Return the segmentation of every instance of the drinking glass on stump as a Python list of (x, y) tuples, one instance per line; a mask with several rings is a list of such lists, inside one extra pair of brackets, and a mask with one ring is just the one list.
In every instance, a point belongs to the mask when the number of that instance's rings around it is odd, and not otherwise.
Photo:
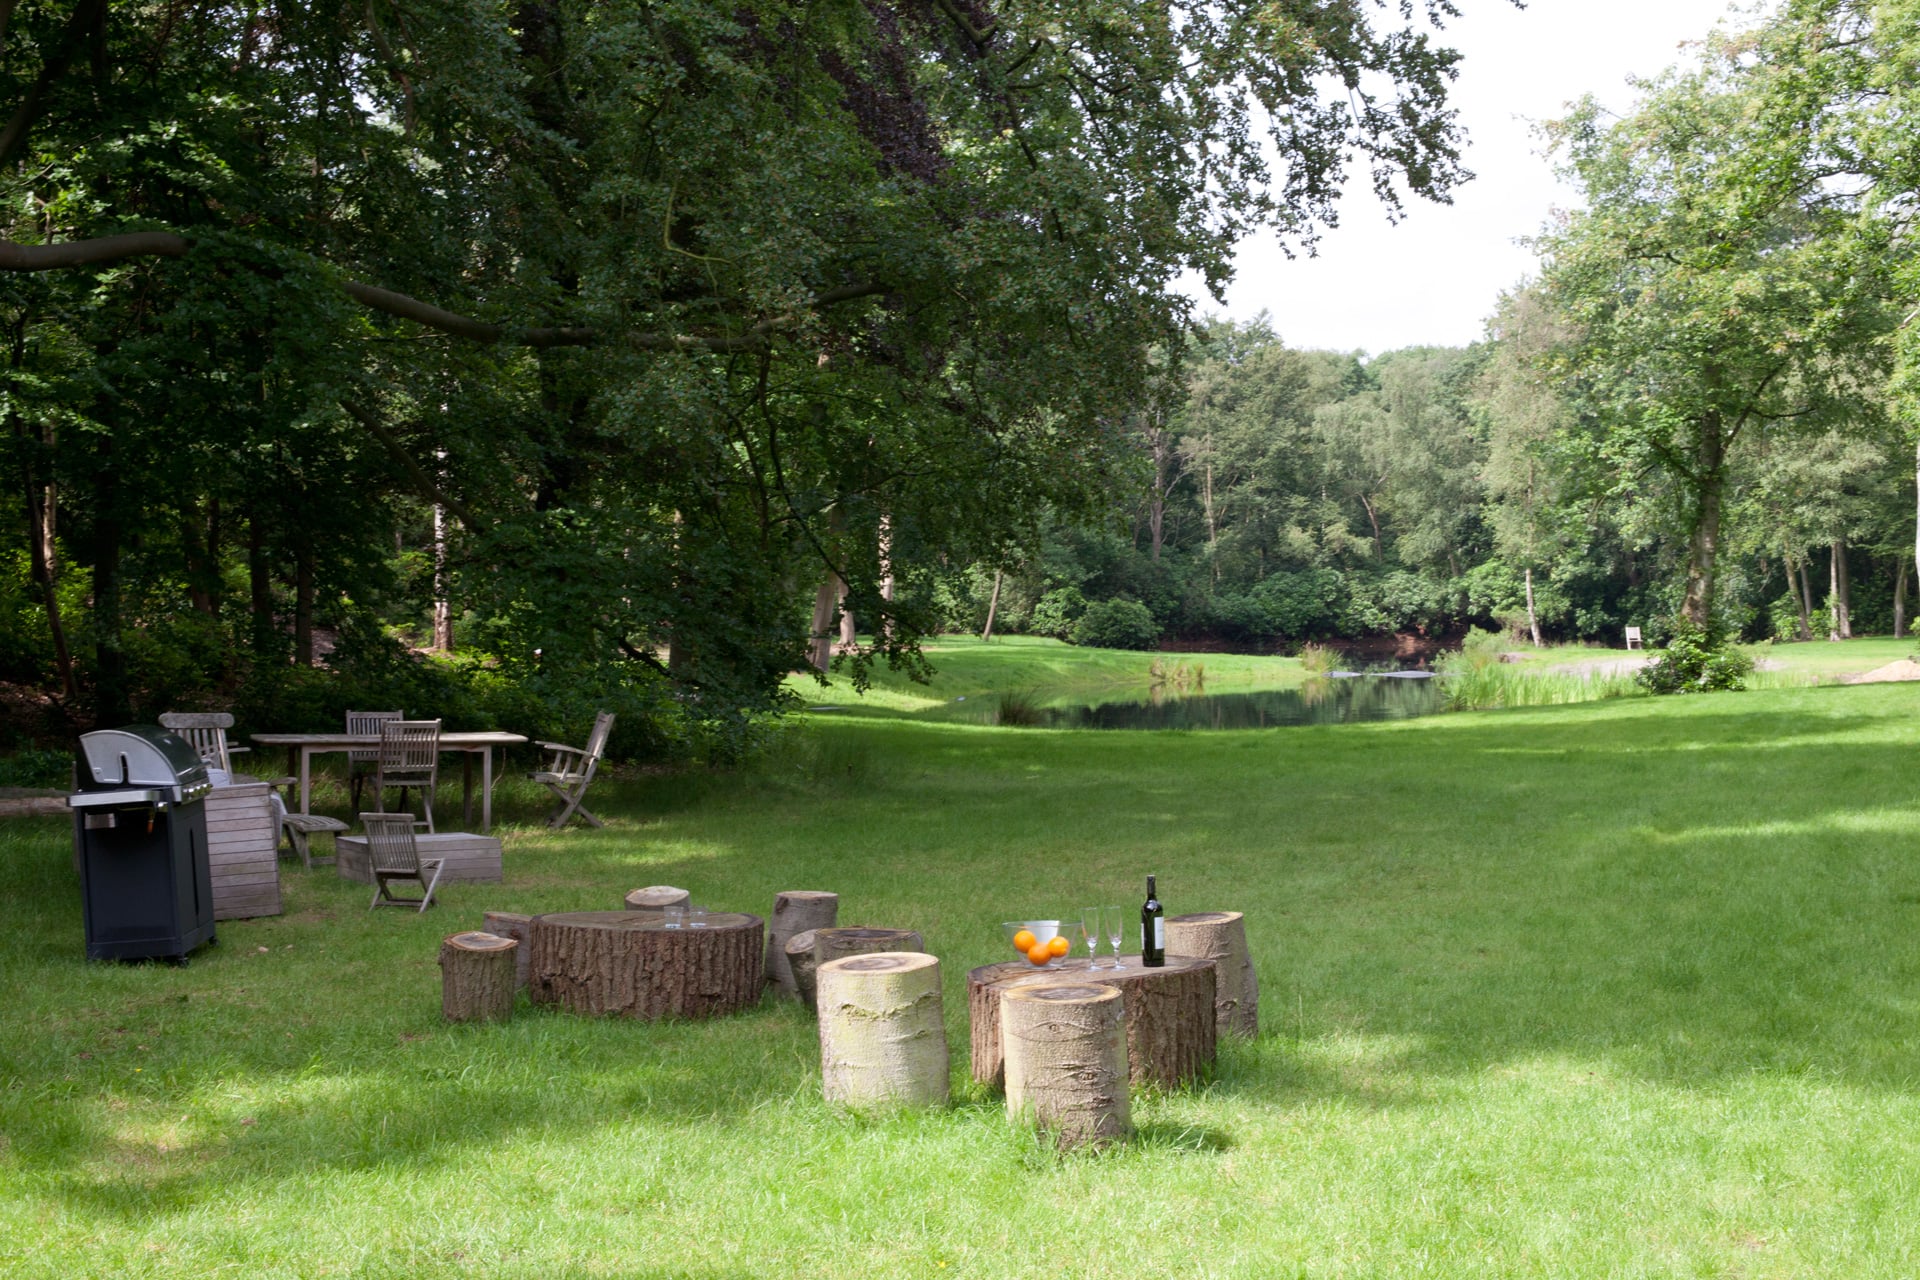
[(1102, 968), (1099, 958), (1100, 916), (1098, 908), (1084, 908), (1080, 914), (1079, 929), (1082, 938), (1086, 945), (1090, 970)]
[(1124, 939), (1125, 913), (1120, 906), (1104, 906), (1100, 908), (1104, 930), (1112, 950), (1112, 963), (1104, 967), (1118, 970), (1125, 967), (1121, 957), (1121, 947)]

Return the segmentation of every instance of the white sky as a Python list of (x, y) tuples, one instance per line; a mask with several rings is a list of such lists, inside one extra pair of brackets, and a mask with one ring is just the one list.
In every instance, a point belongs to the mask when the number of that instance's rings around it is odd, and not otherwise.
[[(1531, 0), (1523, 11), (1504, 0), (1460, 0), (1461, 15), (1438, 38), (1464, 54), (1452, 91), (1468, 140), (1462, 156), (1476, 177), (1456, 191), (1452, 206), (1410, 201), (1399, 226), (1389, 225), (1362, 172), (1342, 207), (1340, 226), (1323, 233), (1317, 258), (1286, 259), (1269, 236), (1242, 242), (1223, 314), (1245, 321), (1265, 309), (1288, 346), (1373, 352), (1417, 344), (1464, 345), (1479, 338), (1500, 294), (1533, 272), (1533, 255), (1515, 240), (1536, 233), (1553, 208), (1573, 205), (1576, 193), (1557, 182), (1532, 130), (1532, 122), (1559, 117), (1565, 104), (1589, 91), (1610, 108), (1623, 109), (1634, 99), (1626, 77), (1652, 75), (1687, 58), (1681, 43), (1701, 38), (1731, 11), (1727, 0)], [(1223, 310), (1195, 284), (1203, 313)]]

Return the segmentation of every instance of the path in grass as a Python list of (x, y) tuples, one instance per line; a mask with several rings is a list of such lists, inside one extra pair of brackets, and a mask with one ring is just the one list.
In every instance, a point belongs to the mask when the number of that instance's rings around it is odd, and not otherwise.
[[(366, 913), (363, 889), (289, 870), (286, 917), (221, 927), (222, 946), (184, 970), (83, 965), (67, 838), (57, 822), (0, 825), (0, 970), (12, 1003), (0, 1039), (0, 1274), (544, 1276), (563, 1274), (746, 1276), (1910, 1276), (1920, 1272), (1920, 883), (1911, 785), (1920, 688), (1865, 685), (1240, 733), (1062, 733), (822, 717), (745, 776), (619, 780), (595, 796), (608, 831), (511, 834), (507, 886), (452, 886), (434, 914)], [(838, 889), (847, 923), (912, 924), (943, 959), (959, 1106), (939, 1114), (863, 1123), (822, 1107), (812, 1026), (791, 1007), (700, 1025), (641, 1026), (526, 1011), (503, 1028), (446, 1028), (439, 1023), (435, 944), (491, 906), (536, 910), (609, 906), (630, 886), (680, 882), (714, 906), (760, 910), (783, 887)], [(963, 970), (1002, 957), (998, 920), (1137, 897), (1150, 870), (1171, 910), (1245, 909), (1263, 981), (1262, 1040), (1230, 1049), (1211, 1088), (1140, 1101), (1141, 1141), (1108, 1155), (1057, 1159), (965, 1087)], [(534, 818), (531, 799), (509, 798), (508, 817)]]

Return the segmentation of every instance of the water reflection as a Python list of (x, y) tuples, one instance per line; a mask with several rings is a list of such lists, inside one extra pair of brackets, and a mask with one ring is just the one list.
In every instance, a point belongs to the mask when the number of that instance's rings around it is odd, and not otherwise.
[(1087, 705), (1024, 707), (1020, 723), (1046, 728), (1134, 729), (1245, 729), (1292, 725), (1404, 719), (1444, 710), (1444, 696), (1437, 680), (1396, 678), (1392, 675), (1345, 675), (1341, 678), (1308, 680), (1298, 687), (1247, 693), (1172, 696), (1161, 686), (1129, 700)]

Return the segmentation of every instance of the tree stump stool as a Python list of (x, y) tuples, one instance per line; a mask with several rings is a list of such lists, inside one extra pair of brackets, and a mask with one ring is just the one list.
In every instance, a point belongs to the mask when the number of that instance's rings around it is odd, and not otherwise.
[(924, 944), (920, 933), (908, 930), (861, 927), (817, 928), (815, 934), (816, 971), (830, 961), (854, 955), (884, 952), (923, 952)]
[(1130, 1077), (1133, 1084), (1174, 1088), (1194, 1078), (1213, 1063), (1216, 1054), (1215, 965), (1211, 960), (1168, 954), (1164, 967), (1144, 968), (1136, 955), (1124, 958), (1122, 969), (1089, 970), (1087, 959), (1069, 957), (1039, 969), (1022, 960), (973, 969), (968, 976), (972, 1079), (998, 1088), (1003, 1082), (1000, 997), (1008, 990), (1034, 986), (1100, 984), (1119, 988), (1123, 995)]
[(1052, 1134), (1063, 1149), (1124, 1139), (1131, 1132), (1129, 1078), (1123, 996), (1118, 988), (1093, 983), (1063, 983), (1008, 988), (1000, 999), (1006, 1106), (1011, 1118), (1027, 1117)]
[(779, 987), (781, 994), (790, 998), (800, 998), (788, 960), (786, 946), (789, 940), (798, 933), (834, 926), (837, 916), (838, 894), (815, 891), (785, 891), (777, 894), (769, 919), (766, 964), (768, 982)]
[(816, 972), (824, 1097), (829, 1101), (857, 1109), (945, 1105), (949, 1097), (949, 1054), (945, 1033), (938, 958), (923, 953), (885, 952), (845, 957), (820, 965)]
[(624, 898), (625, 910), (650, 913), (657, 917), (663, 915), (666, 908), (672, 906), (686, 906), (690, 900), (690, 893), (686, 890), (670, 886), (651, 886), (630, 891)]
[(443, 972), (443, 1016), (449, 1021), (507, 1020), (511, 1014), (516, 988), (514, 978), (514, 955), (520, 948), (515, 940), (483, 932), (465, 932), (443, 939), (438, 959)]
[(744, 913), (714, 913), (704, 928), (670, 928), (649, 912), (621, 911), (543, 914), (532, 919), (529, 991), (534, 1001), (592, 1015), (618, 1014), (647, 1019), (666, 1017), (707, 1018), (735, 1012), (757, 1003), (763, 988), (763, 924), (759, 917)]
[(526, 987), (530, 952), (529, 928), (532, 917), (527, 914), (499, 912), (487, 912), (484, 916), (483, 932), (513, 939), (520, 944), (515, 951), (516, 989)]
[(815, 931), (808, 930), (794, 935), (786, 942), (784, 950), (796, 990), (796, 997), (810, 1012), (816, 1009), (816, 980)]
[(1171, 953), (1213, 959), (1216, 965), (1216, 1021), (1218, 1032), (1253, 1037), (1258, 1035), (1258, 982), (1245, 932), (1243, 912), (1195, 912), (1165, 919), (1166, 948)]

